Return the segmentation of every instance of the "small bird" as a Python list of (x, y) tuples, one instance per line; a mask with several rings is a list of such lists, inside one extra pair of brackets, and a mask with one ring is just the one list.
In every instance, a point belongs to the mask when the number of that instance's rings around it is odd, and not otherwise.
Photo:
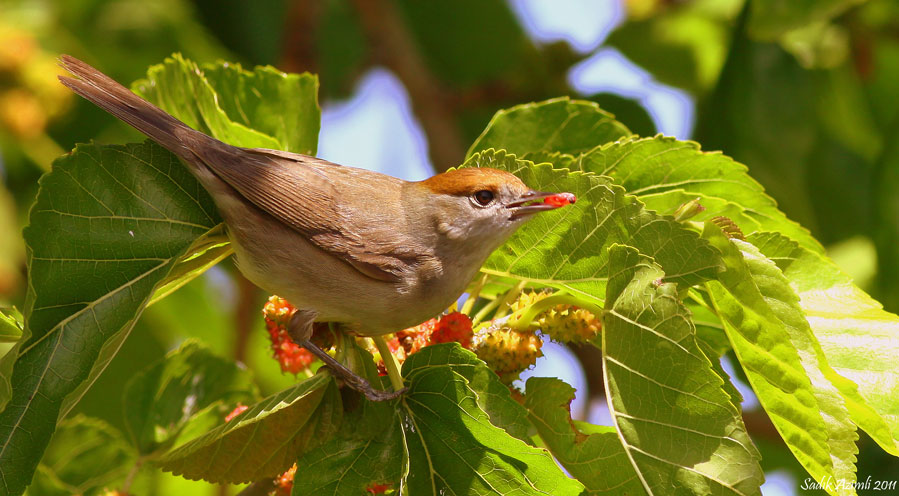
[(226, 225), (239, 270), (258, 287), (284, 298), (298, 309), (291, 320), (289, 332), (293, 340), (323, 360), (338, 377), (373, 400), (392, 399), (402, 392), (379, 391), (310, 342), (314, 321), (344, 324), (360, 336), (379, 336), (416, 325), (443, 311), (462, 293), (489, 255), (535, 213), (550, 211), (576, 200), (571, 193), (547, 193), (534, 191), (509, 172), (486, 168), (465, 168), (442, 173), (420, 182), (410, 182), (379, 173), (335, 164), (311, 156), (275, 150), (232, 146), (196, 130), (145, 100), (91, 66), (71, 56), (62, 55), (59, 64), (77, 78), (59, 76), (63, 85), (130, 125), (179, 157), (213, 198)]

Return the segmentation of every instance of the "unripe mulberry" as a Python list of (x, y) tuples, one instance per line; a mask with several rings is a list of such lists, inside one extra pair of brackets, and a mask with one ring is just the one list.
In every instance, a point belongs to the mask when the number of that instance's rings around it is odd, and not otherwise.
[(264, 318), (271, 342), (274, 356), (278, 361), (283, 372), (289, 372), (296, 374), (307, 368), (315, 359), (314, 355), (304, 348), (293, 342), (289, 336), (287, 329), (291, 317), (296, 310), (287, 300), (273, 295), (268, 300), (263, 309)]
[(539, 315), (537, 322), (538, 327), (555, 341), (564, 342), (588, 342), (598, 335), (602, 327), (601, 321), (592, 313), (584, 309), (571, 305), (558, 305)]
[[(559, 304), (551, 307), (538, 314), (528, 326), (528, 330), (540, 330), (556, 341), (563, 342), (588, 342), (598, 335), (602, 327), (601, 322), (593, 313), (573, 305), (565, 304)], [(510, 305), (513, 312), (526, 308), (551, 295), (547, 290), (537, 292), (523, 292), (516, 301)]]
[(484, 327), (473, 336), (472, 349), (500, 378), (504, 383), (509, 384), (515, 380), (522, 371), (534, 365), (538, 357), (542, 356), (542, 340), (534, 332), (520, 332), (507, 327), (498, 328)]

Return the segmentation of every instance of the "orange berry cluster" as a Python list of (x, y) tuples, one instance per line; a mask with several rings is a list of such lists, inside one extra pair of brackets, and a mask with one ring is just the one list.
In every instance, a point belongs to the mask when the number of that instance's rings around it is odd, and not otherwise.
[[(401, 364), (407, 357), (425, 347), (433, 344), (451, 342), (457, 342), (464, 347), (470, 349), (472, 337), (472, 324), (469, 316), (460, 312), (451, 312), (440, 317), (431, 319), (419, 325), (400, 331), (386, 339), (389, 347)], [(371, 351), (378, 363), (378, 367), (380, 375), (386, 375), (386, 369), (382, 358), (377, 350), (372, 347)]]
[(282, 371), (297, 374), (307, 368), (315, 359), (314, 355), (291, 340), (287, 330), (290, 319), (296, 309), (286, 300), (277, 296), (271, 296), (263, 307), (263, 314), (269, 335), (274, 356), (279, 363)]

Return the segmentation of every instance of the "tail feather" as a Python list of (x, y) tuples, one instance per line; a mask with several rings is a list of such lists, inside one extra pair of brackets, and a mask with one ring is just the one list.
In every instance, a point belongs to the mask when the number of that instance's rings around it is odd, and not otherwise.
[(163, 110), (138, 96), (117, 82), (83, 61), (68, 55), (62, 55), (59, 60), (61, 66), (78, 78), (59, 76), (61, 83), (88, 100), (127, 123), (188, 162), (196, 162), (196, 157), (184, 143), (184, 137), (190, 136), (191, 141), (198, 139), (212, 139), (196, 131)]

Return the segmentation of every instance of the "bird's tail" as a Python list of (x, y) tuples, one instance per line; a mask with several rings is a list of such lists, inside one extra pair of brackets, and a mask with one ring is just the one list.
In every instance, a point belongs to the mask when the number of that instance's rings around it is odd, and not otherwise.
[(83, 61), (68, 55), (62, 55), (59, 60), (61, 66), (78, 78), (59, 76), (61, 83), (80, 95), (133, 127), (188, 162), (196, 163), (197, 159), (185, 142), (185, 137), (189, 143), (199, 139), (212, 139), (192, 129), (184, 123), (156, 106), (138, 96), (117, 82)]

